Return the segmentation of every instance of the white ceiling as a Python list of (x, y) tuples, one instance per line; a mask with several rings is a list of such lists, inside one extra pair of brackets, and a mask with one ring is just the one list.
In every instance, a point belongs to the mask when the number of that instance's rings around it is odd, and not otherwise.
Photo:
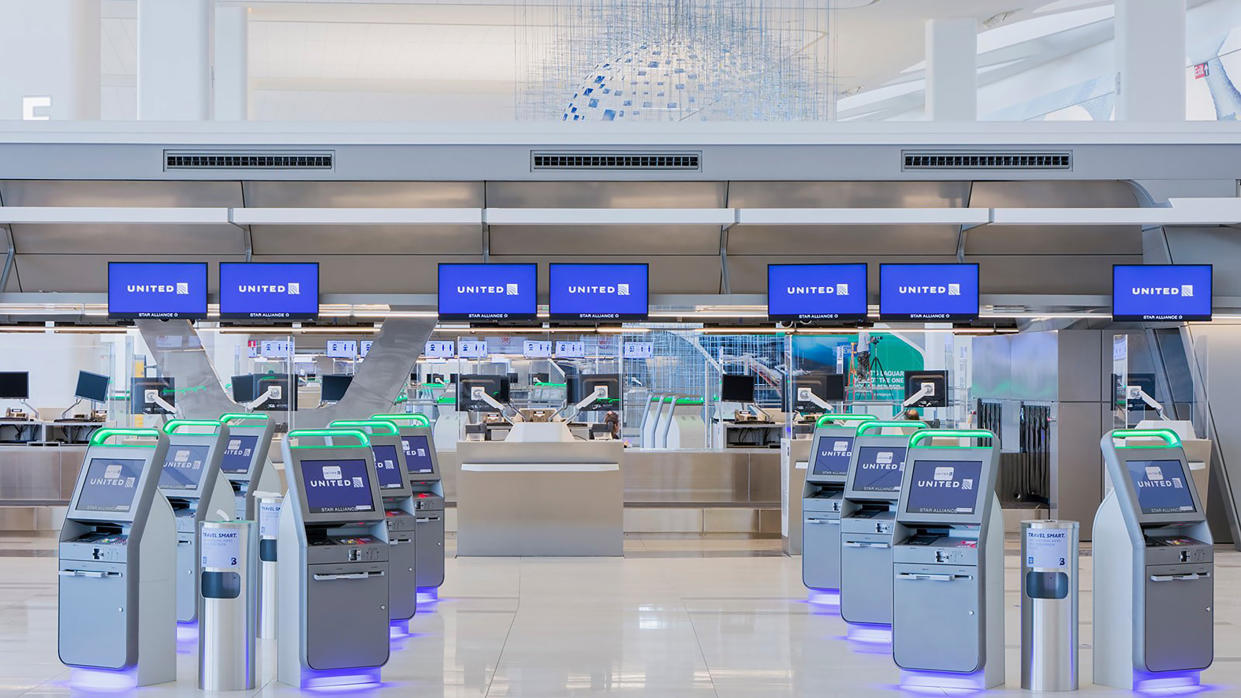
[[(408, 108), (414, 111), (403, 118), (419, 119), (417, 111), (437, 99), (436, 108), (452, 109), (442, 95), (464, 95), (470, 108), (487, 110), (510, 104), (526, 71), (518, 60), (539, 53), (539, 46), (518, 46), (518, 42), (537, 41), (537, 32), (518, 31), (521, 25), (541, 25), (553, 0), (541, 4), (528, 0), (266, 0), (251, 2), (220, 0), (222, 4), (249, 6), (249, 81), (258, 101), (264, 93), (296, 101), (298, 94), (355, 93), (355, 111)], [(808, 8), (806, 26), (821, 26), (826, 12), (830, 36), (827, 43), (807, 34), (807, 50), (824, 51), (840, 96), (847, 98), (860, 92), (893, 93), (907, 102), (920, 102), (925, 23), (934, 18), (973, 17), (980, 23), (980, 85), (1101, 44), (1111, 39), (1111, 3), (1106, 0), (828, 0), (782, 3), (770, 2), (773, 16), (788, 22), (791, 8)], [(134, 0), (104, 0), (101, 59), (105, 85), (132, 85), (136, 68), (136, 15)], [(336, 111), (304, 114), (305, 119), (333, 118), (328, 112), (358, 117), (346, 101)], [(1236, 0), (1190, 0), (1190, 5), (1241, 6)], [(370, 114), (379, 120), (404, 117), (400, 114)], [(869, 108), (855, 105), (851, 109), (864, 114)]]

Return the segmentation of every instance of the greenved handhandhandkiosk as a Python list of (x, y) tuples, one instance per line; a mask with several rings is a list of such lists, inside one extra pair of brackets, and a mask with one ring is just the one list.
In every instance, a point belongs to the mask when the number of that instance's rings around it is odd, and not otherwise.
[(198, 524), (209, 519), (233, 518), (235, 505), (232, 487), (221, 472), (220, 466), (229, 435), (228, 427), (213, 420), (186, 420), (174, 419), (163, 425), (169, 444), (160, 475), (159, 488), (171, 504), (176, 520), (177, 546), (177, 622), (188, 625), (197, 621), (200, 571)]
[(1213, 662), (1214, 596), (1213, 538), (1178, 435), (1169, 429), (1131, 429), (1111, 431), (1101, 439), (1101, 448), (1112, 487), (1095, 515), (1092, 532), (1093, 588), (1093, 674), (1094, 683), (1141, 692), (1191, 690), (1199, 684), (1200, 673)]
[(433, 427), (429, 419), (421, 413), (403, 414), (377, 414), (370, 418), (395, 422), (399, 431), (410, 482), (416, 516), (415, 537), (415, 572), (418, 594), (421, 599), (429, 601), (438, 596), (438, 589), (445, 580), (445, 517), (444, 492), (433, 435)]
[[(900, 495), (910, 430), (924, 428), (924, 423), (915, 421), (868, 421), (858, 424), (847, 475), (841, 510), (841, 571), (840, 604), (841, 616), (847, 623), (889, 626), (892, 622), (893, 544), (897, 501)], [(857, 635), (858, 639), (888, 640), (890, 636), (885, 629), (883, 633), (872, 637), (863, 633)]]
[(70, 685), (87, 690), (123, 691), (137, 686), (176, 681), (176, 525), (171, 507), (157, 487), (168, 447), (168, 437), (156, 429), (101, 429), (93, 433), (67, 510), (59, 541), (58, 644), (59, 660), (72, 668)]
[(318, 429), (289, 431), (282, 446), (289, 487), (281, 509), (277, 559), (280, 592), (277, 604), (278, 681), (302, 689), (356, 687), (378, 684), (381, 668), (389, 659), (389, 615), (388, 606), (389, 542), (379, 481), (368, 435), (360, 430)]
[(374, 459), (383, 503), (389, 540), (389, 615), (395, 634), (408, 634), (408, 621), (416, 614), (417, 596), (415, 569), (416, 559), (415, 531), (416, 520), (404, 452), (397, 426), (391, 421), (379, 419), (365, 420), (338, 420), (329, 424), (329, 428), (358, 429), (368, 434)]
[(257, 520), (255, 492), (280, 492), (279, 475), (268, 456), (274, 433), (274, 425), (266, 414), (252, 414), (239, 413), (222, 415), (218, 421), (229, 428), (229, 435), (220, 469), (232, 485), (235, 496), (235, 514), (238, 519)]
[[(895, 662), (902, 670), (901, 686), (909, 689), (976, 691), (1002, 685), (1005, 678), (1003, 517), (995, 488), (999, 466), (997, 438), (991, 431), (926, 429), (915, 432), (908, 441), (903, 479), (897, 506), (894, 541), (892, 654)], [(989, 445), (968, 445), (970, 440), (989, 441)]]
[(841, 509), (846, 476), (851, 457), (858, 423), (877, 420), (873, 415), (857, 414), (826, 414), (817, 419), (803, 492), (802, 506), (803, 528), (802, 555), (802, 576), (804, 585), (809, 589), (821, 592), (834, 592), (841, 587)]

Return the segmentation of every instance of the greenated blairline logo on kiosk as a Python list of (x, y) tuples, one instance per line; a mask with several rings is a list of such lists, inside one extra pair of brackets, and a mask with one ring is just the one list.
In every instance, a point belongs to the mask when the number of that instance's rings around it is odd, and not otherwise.
[(934, 470), (933, 476), (931, 480), (921, 479), (916, 482), (920, 488), (952, 488), (966, 490), (972, 490), (974, 485), (973, 478), (962, 478), (958, 480), (955, 477), (955, 467), (951, 466), (936, 466)]
[(313, 488), (346, 487), (362, 488), (366, 486), (362, 477), (345, 478), (339, 466), (325, 466), (322, 471), (323, 479), (313, 479), (308, 482), (309, 486)]

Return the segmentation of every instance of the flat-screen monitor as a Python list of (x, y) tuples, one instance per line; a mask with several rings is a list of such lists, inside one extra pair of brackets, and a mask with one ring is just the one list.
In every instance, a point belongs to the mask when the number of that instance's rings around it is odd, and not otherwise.
[(732, 374), (723, 374), (721, 378), (721, 391), (720, 400), (726, 402), (754, 403), (755, 387), (755, 381), (753, 376)]
[(949, 514), (974, 515), (979, 494), (978, 489), (983, 485), (981, 478), (983, 462), (977, 461), (917, 460), (913, 464), (905, 511), (910, 514)]
[(574, 395), (569, 398), (574, 405), (592, 394), (597, 386), (604, 386), (607, 390), (608, 398), (595, 400), (581, 410), (583, 411), (596, 412), (618, 411), (621, 406), (621, 386), (619, 374), (594, 374), (590, 375), (580, 375), (570, 383), (580, 386)]
[(319, 293), (319, 268), (317, 263), (250, 263), (220, 263), (220, 318), (226, 320), (267, 319), (312, 319), (318, 317)]
[(975, 263), (957, 264), (880, 264), (880, 320), (885, 321), (936, 322), (968, 322), (979, 316), (979, 266)]
[(813, 455), (813, 461), (811, 469), (811, 475), (835, 475), (842, 476), (846, 474), (852, 454), (854, 437), (849, 435), (822, 435), (815, 439), (816, 449)]
[(221, 470), (226, 473), (243, 475), (249, 472), (259, 436), (246, 434), (230, 434), (222, 457)]
[(95, 402), (108, 402), (108, 386), (111, 379), (107, 376), (84, 371), (80, 371), (75, 389), (75, 397)]
[(788, 322), (796, 321), (827, 324), (863, 322), (866, 318), (868, 310), (867, 265), (863, 263), (851, 264), (791, 264), (769, 265), (767, 292), (769, 321)]
[(809, 388), (814, 395), (827, 402), (837, 402), (845, 400), (845, 378), (843, 374), (835, 374), (818, 371), (814, 371), (793, 377), (793, 408), (798, 411), (819, 411), (820, 407), (810, 402), (803, 402), (798, 396), (803, 388)]
[(1113, 265), (1112, 316), (1114, 321), (1209, 321), (1212, 317), (1213, 285), (1213, 269), (1211, 265)]
[(0, 399), (15, 399), (24, 400), (29, 398), (29, 376), (28, 372), (0, 372)]
[(339, 401), (343, 398), (353, 379), (353, 375), (324, 375), (320, 377), (321, 383), (321, 400), (325, 402), (335, 402)]
[[(913, 407), (946, 407), (948, 403), (947, 388), (947, 370), (919, 370), (917, 371), (906, 371), (904, 376), (905, 398), (907, 400), (921, 393), (922, 397), (908, 406)], [(924, 390), (929, 383), (929, 390)]]
[(1162, 459), (1158, 460), (1130, 460), (1125, 463), (1136, 494), (1139, 508), (1143, 514), (1159, 514), (1192, 513), (1196, 512), (1189, 484), (1181, 461), (1173, 459)]
[(150, 262), (108, 262), (108, 317), (114, 319), (201, 319), (207, 317), (208, 286), (207, 281), (207, 264), (194, 262), (176, 263)]
[(302, 482), (306, 496), (306, 508), (308, 514), (325, 514), (375, 511), (375, 507), (365, 459), (333, 459), (329, 460), (301, 460)]
[(494, 375), (476, 375), (462, 375), (458, 382), (457, 409), (464, 411), (481, 411), (486, 412), (495, 411), (494, 407), (482, 400), (474, 400), (471, 396), (474, 387), (482, 387), (486, 393), (502, 404), (508, 403), (510, 399), (510, 386), (506, 376)]
[(645, 321), (648, 315), (648, 265), (644, 263), (634, 264), (582, 264), (550, 263), (549, 268), (549, 320), (564, 322), (600, 322)]
[(165, 490), (196, 490), (199, 485), (210, 447), (206, 445), (169, 445), (161, 472), (159, 487)]
[(434, 472), (434, 463), (427, 435), (404, 435), (402, 441), (407, 469), (410, 474), (429, 474)]
[(233, 399), (236, 403), (248, 403), (252, 401), (257, 397), (256, 392), (256, 376), (249, 374), (245, 375), (232, 376), (230, 383)]
[(92, 459), (87, 467), (87, 474), (75, 506), (77, 511), (119, 513), (130, 512), (142, 472), (144, 461), (140, 459), (126, 459), (97, 457)]
[(291, 409), (297, 409), (297, 377), (286, 374), (268, 373), (254, 376), (255, 382), (255, 399), (272, 389), (273, 395), (255, 409), (265, 411), (281, 411)]
[(485, 322), (492, 321), (534, 320), (537, 315), (537, 264), (457, 264), (441, 263), (438, 267), (438, 315), (440, 320)]
[(391, 444), (372, 444), (372, 451), (374, 455), (380, 489), (401, 489), (404, 485), (404, 474), (400, 472), (399, 459), (396, 446)]
[(906, 450), (905, 446), (869, 446), (859, 446), (851, 489), (858, 492), (876, 492), (883, 493), (898, 492), (901, 487)]
[(160, 377), (156, 378), (135, 378), (131, 379), (130, 402), (130, 414), (169, 414), (168, 410), (151, 399), (152, 392), (168, 404), (175, 407), (176, 402), (175, 379), (171, 377)]

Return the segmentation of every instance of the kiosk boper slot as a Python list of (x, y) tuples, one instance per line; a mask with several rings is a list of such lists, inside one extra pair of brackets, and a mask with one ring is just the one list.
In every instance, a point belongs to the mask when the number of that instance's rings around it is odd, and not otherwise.
[(1094, 518), (1092, 536), (1093, 580), (1093, 650), (1094, 682), (1126, 690), (1143, 691), (1197, 686), (1200, 672), (1213, 662), (1213, 539), (1178, 435), (1169, 429), (1136, 429), (1111, 431), (1101, 439), (1101, 448), (1113, 488), (1104, 500)]
[(416, 576), (415, 513), (404, 451), (397, 427), (392, 421), (374, 419), (370, 420), (338, 420), (328, 424), (331, 429), (356, 429), (367, 433), (373, 454), (386, 520), (389, 543), (389, 616), (394, 626), (399, 625), (398, 633), (408, 631), (408, 620), (415, 615), (417, 603)]
[(415, 566), (416, 584), (419, 594), (425, 597), (434, 597), (445, 579), (445, 547), (444, 493), (430, 419), (420, 413), (375, 415), (370, 418), (396, 422), (400, 434), (412, 492), (416, 518), (415, 537), (416, 562)]
[(176, 609), (175, 594), (177, 538), (173, 511), (157, 487), (168, 447), (167, 437), (155, 429), (102, 429), (92, 435), (61, 532), (59, 544), (58, 647), (60, 661), (74, 669), (71, 684), (115, 690), (176, 680)]
[[(277, 554), (278, 578), (281, 591), (277, 603), (278, 681), (303, 689), (377, 684), (389, 654), (388, 565), (389, 553), (388, 534), (377, 472), (367, 434), (357, 430), (320, 429), (290, 431), (283, 442), (283, 456), (290, 488), (281, 508)], [(302, 444), (305, 439), (331, 441), (330, 445)]]
[[(182, 420), (174, 419), (165, 424), (164, 431), (168, 438), (168, 450), (162, 465), (159, 488), (172, 507), (176, 521), (177, 557), (176, 606), (178, 623), (192, 623), (197, 621), (200, 568), (198, 525), (210, 517), (218, 519), (221, 510), (232, 516), (234, 512), (233, 489), (221, 473), (220, 466), (229, 434), (229, 428), (213, 420)], [(211, 430), (205, 433), (186, 431), (194, 428)]]
[[(848, 623), (890, 625), (892, 620), (893, 555), (892, 537), (895, 523), (897, 501), (900, 495), (909, 435), (901, 431), (924, 428), (924, 423), (913, 421), (866, 421), (857, 426), (841, 507), (841, 569), (840, 608), (842, 618)], [(897, 433), (882, 433), (885, 429)]]
[(817, 590), (839, 590), (841, 581), (841, 507), (847, 472), (853, 450), (857, 423), (877, 420), (873, 415), (851, 414), (824, 414), (816, 422), (811, 452), (803, 489), (802, 512), (803, 519), (802, 568), (803, 583), (807, 588)]
[(235, 507), (237, 519), (256, 520), (257, 514), (254, 492), (280, 492), (279, 475), (269, 461), (268, 455), (274, 432), (274, 425), (266, 414), (225, 414), (220, 417), (220, 423), (229, 428), (229, 435), (221, 464), (221, 470), (232, 485), (236, 499)]
[[(902, 687), (977, 690), (1004, 684), (1003, 527), (1001, 507), (995, 492), (999, 451), (996, 437), (987, 430), (946, 430), (924, 429), (910, 436), (896, 516), (893, 582), (892, 652), (896, 664), (903, 670)], [(962, 446), (960, 439), (990, 439), (990, 446)], [(933, 439), (953, 439), (957, 446), (934, 445)]]

